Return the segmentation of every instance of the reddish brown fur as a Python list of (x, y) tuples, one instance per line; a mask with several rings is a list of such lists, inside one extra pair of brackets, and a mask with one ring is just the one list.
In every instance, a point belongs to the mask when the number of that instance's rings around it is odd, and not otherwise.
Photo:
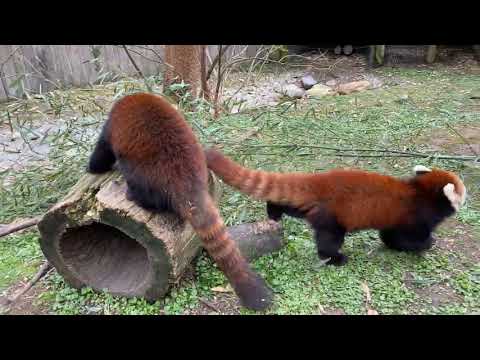
[(201, 238), (206, 249), (228, 278), (245, 306), (255, 309), (263, 309), (270, 304), (270, 291), (261, 278), (252, 271), (233, 241), (228, 235), (222, 219), (208, 192), (208, 173), (204, 152), (187, 122), (166, 100), (156, 95), (140, 93), (123, 97), (113, 107), (90, 161), (89, 171), (96, 173), (108, 171), (115, 160), (118, 160), (119, 169), (126, 179), (128, 186), (127, 197), (142, 206), (153, 211), (172, 210), (184, 219), (190, 222)]
[(307, 213), (320, 204), (330, 213), (335, 215), (338, 222), (348, 232), (361, 229), (379, 229), (388, 228), (401, 224), (413, 224), (417, 219), (417, 209), (420, 205), (433, 204), (444, 186), (449, 183), (453, 183), (457, 192), (461, 191), (461, 182), (457, 176), (451, 172), (440, 170), (435, 170), (410, 180), (403, 180), (380, 174), (358, 170), (334, 170), (322, 173), (311, 174), (307, 173), (293, 173), (285, 174), (251, 170), (243, 167), (229, 159), (214, 149), (206, 150), (208, 167), (228, 184), (257, 199), (269, 201), (297, 208)]

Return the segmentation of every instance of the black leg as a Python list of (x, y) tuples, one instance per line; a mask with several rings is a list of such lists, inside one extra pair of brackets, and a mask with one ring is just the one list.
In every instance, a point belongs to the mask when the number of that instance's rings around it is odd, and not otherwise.
[(158, 191), (154, 190), (150, 187), (144, 184), (139, 184), (137, 178), (137, 181), (132, 181), (130, 178), (127, 182), (127, 186), (126, 195), (127, 200), (134, 202), (141, 207), (151, 212), (158, 213), (167, 211), (172, 212), (176, 212), (173, 207), (172, 202), (169, 196), (165, 191), (159, 190)]
[(336, 220), (336, 218), (326, 212), (325, 210), (318, 208), (309, 213), (308, 218), (314, 230), (317, 247), (318, 255), (321, 260), (331, 258), (327, 263), (329, 265), (334, 265), (339, 266), (343, 265), (347, 262), (348, 258), (339, 251), (343, 244), (346, 231)]
[(267, 211), (268, 217), (272, 220), (276, 221), (280, 221), (282, 217), (284, 214), (292, 217), (299, 218), (304, 218), (305, 214), (301, 211), (293, 207), (291, 207), (287, 205), (281, 205), (270, 202), (267, 202)]
[(267, 202), (266, 208), (267, 212), (268, 218), (277, 222), (281, 220), (283, 213), (283, 206), (275, 204), (271, 202)]
[(431, 234), (431, 230), (427, 226), (417, 225), (415, 226), (406, 226), (387, 229), (380, 231), (380, 237), (387, 247), (399, 251), (406, 251), (419, 252), (427, 250), (431, 248), (435, 242)]
[(326, 264), (340, 266), (345, 264), (348, 260), (347, 256), (343, 254), (339, 251), (343, 245), (345, 233), (340, 230), (342, 229), (320, 229), (316, 228), (315, 231), (315, 238), (317, 246), (317, 250), (319, 258), (323, 260), (329, 258)]
[(112, 150), (111, 146), (105, 137), (104, 130), (102, 132), (92, 154), (91, 154), (88, 166), (87, 171), (93, 174), (99, 174), (107, 172), (111, 170), (115, 162), (115, 156)]
[(130, 186), (127, 185), (126, 195), (126, 199), (130, 201), (134, 201), (135, 200), (135, 196)]

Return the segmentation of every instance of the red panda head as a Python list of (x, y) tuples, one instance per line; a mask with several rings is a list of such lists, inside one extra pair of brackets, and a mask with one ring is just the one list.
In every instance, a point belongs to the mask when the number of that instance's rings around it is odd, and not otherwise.
[(450, 202), (455, 211), (458, 211), (462, 205), (464, 205), (466, 198), (466, 189), (461, 179), (455, 174), (446, 170), (436, 169), (430, 169), (421, 165), (416, 165), (413, 170), (415, 175), (415, 182), (426, 191), (436, 193), (441, 192)]

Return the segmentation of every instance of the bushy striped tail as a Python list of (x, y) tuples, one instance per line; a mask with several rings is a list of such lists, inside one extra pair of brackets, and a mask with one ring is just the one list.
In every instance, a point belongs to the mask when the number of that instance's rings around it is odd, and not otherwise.
[(205, 151), (207, 162), (207, 166), (227, 184), (252, 197), (260, 200), (286, 204), (298, 207), (302, 207), (309, 196), (308, 191), (304, 190), (305, 182), (301, 180), (303, 174), (285, 174), (248, 169), (231, 160), (216, 149), (210, 148)]
[(213, 201), (209, 195), (205, 194), (200, 206), (190, 208), (185, 215), (198, 235), (201, 239), (204, 247), (228, 279), (240, 300), (241, 304), (246, 307), (255, 310), (264, 310), (272, 304), (273, 298), (272, 292), (262, 278), (252, 270), (249, 264), (241, 254), (236, 244), (229, 236), (226, 228), (219, 212)]

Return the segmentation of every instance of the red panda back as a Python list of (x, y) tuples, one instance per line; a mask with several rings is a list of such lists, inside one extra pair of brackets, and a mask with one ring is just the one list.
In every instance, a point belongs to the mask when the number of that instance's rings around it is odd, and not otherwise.
[(126, 179), (131, 199), (137, 202), (142, 207), (157, 211), (172, 210), (190, 223), (201, 239), (205, 248), (229, 280), (244, 306), (257, 310), (263, 310), (271, 304), (272, 295), (264, 280), (255, 273), (240, 253), (236, 244), (229, 236), (219, 212), (208, 192), (208, 174), (204, 152), (192, 130), (181, 114), (174, 109), (167, 101), (156, 95), (139, 93), (124, 97), (113, 106), (96, 149), (97, 153), (92, 154), (90, 169), (103, 169), (107, 167), (95, 164), (96, 159), (106, 158), (104, 153), (111, 149), (119, 163), (119, 168)]

